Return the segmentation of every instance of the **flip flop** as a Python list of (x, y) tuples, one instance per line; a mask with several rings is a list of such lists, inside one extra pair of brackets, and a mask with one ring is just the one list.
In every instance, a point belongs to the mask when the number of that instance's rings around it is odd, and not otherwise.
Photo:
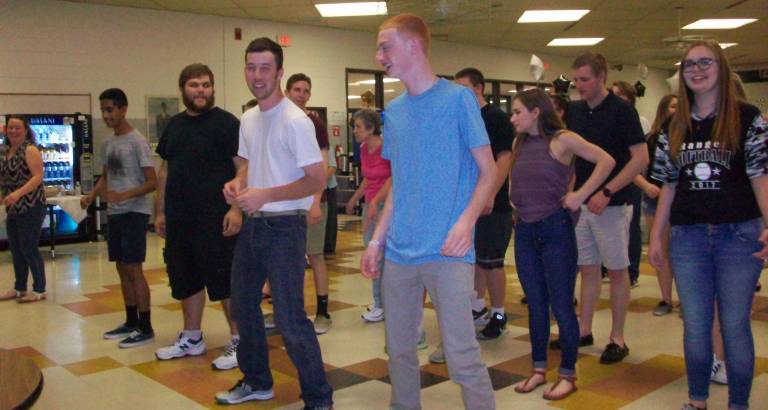
[[(524, 380), (522, 384), (514, 387), (514, 391), (521, 394), (526, 394), (531, 392), (538, 388), (538, 387), (547, 383), (546, 378), (546, 372), (542, 370), (538, 370), (534, 369), (533, 374)], [(527, 389), (525, 387), (529, 385), (530, 381), (532, 380), (535, 375), (540, 375), (543, 377), (543, 381)]]
[[(576, 377), (573, 376), (559, 375), (558, 379), (548, 392), (545, 392), (542, 396), (544, 399), (552, 401), (562, 400), (566, 398), (578, 390), (577, 386), (575, 384)], [(563, 393), (559, 394), (551, 394), (551, 392), (555, 390), (564, 379), (570, 382), (572, 387), (571, 389)]]

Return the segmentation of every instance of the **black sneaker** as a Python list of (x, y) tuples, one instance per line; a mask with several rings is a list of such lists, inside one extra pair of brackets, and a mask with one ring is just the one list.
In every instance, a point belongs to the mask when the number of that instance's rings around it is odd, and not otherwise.
[(629, 349), (627, 345), (623, 347), (611, 341), (606, 347), (600, 358), (600, 364), (610, 364), (619, 362), (623, 360), (629, 353)]
[[(590, 332), (590, 334), (580, 337), (579, 342), (579, 347), (592, 346), (594, 343), (593, 335)], [(558, 339), (550, 342), (549, 344), (549, 348), (555, 350), (560, 350), (560, 340)]]
[(113, 329), (108, 331), (103, 334), (103, 338), (109, 340), (119, 339), (123, 339), (130, 336), (132, 332), (137, 329), (133, 326), (129, 326), (128, 324), (124, 323)]
[(118, 345), (121, 348), (130, 348), (148, 344), (154, 341), (154, 333), (152, 332), (145, 333), (137, 329), (132, 332), (130, 336), (120, 342)]
[(483, 306), (483, 309), (479, 311), (472, 310), (473, 319), (475, 326), (486, 326), (489, 322), (489, 313), (487, 308)]
[(506, 326), (507, 320), (506, 314), (494, 313), (491, 317), (489, 323), (478, 334), (477, 338), (481, 340), (486, 340), (495, 339), (507, 332)]

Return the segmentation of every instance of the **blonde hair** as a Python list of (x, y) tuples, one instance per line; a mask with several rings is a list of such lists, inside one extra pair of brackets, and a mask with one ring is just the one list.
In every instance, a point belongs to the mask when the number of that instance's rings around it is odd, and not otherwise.
[(381, 24), (378, 31), (394, 28), (399, 33), (415, 37), (421, 42), (424, 53), (427, 54), (430, 47), (430, 34), (429, 29), (423, 19), (415, 14), (403, 13), (388, 19)]

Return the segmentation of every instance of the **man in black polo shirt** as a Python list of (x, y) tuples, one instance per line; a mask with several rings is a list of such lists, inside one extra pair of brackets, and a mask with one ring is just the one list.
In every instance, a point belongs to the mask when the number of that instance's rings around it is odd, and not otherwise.
[[(576, 228), (577, 241), (579, 249), (578, 265), (582, 274), (580, 325), (580, 346), (593, 345), (592, 328), (593, 315), (600, 293), (601, 263), (607, 268), (611, 283), (610, 293), (612, 317), (612, 328), (609, 342), (600, 359), (601, 363), (606, 364), (618, 362), (628, 355), (629, 350), (624, 340), (623, 329), (629, 302), (630, 288), (628, 270), (629, 262), (628, 255), (629, 225), (632, 214), (631, 197), (627, 188), (635, 176), (644, 170), (648, 163), (648, 154), (637, 111), (629, 104), (609, 92), (605, 87), (607, 72), (607, 63), (603, 55), (588, 52), (576, 58), (572, 66), (574, 70), (573, 80), (581, 98), (569, 107), (567, 122), (568, 128), (609, 153), (616, 160), (616, 165), (605, 184), (598, 189), (582, 207), (581, 215)], [(591, 174), (594, 167), (593, 163), (577, 158), (575, 189), (579, 189)], [(553, 348), (560, 344), (555, 341)]]

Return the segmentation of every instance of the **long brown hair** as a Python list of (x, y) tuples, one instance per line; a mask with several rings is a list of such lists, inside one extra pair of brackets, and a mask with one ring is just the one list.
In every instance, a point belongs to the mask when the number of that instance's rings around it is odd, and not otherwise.
[(670, 125), (670, 148), (672, 156), (676, 157), (680, 150), (686, 135), (692, 133), (691, 112), (691, 107), (695, 97), (685, 81), (684, 76), (684, 62), (689, 52), (696, 47), (705, 47), (713, 53), (718, 65), (718, 91), (717, 114), (712, 132), (712, 141), (720, 144), (720, 149), (736, 151), (740, 150), (740, 131), (741, 125), (738, 101), (731, 79), (732, 71), (728, 61), (721, 47), (714, 41), (708, 40), (704, 41), (697, 41), (688, 46), (682, 55), (679, 71), (678, 109)]
[[(517, 100), (530, 111), (539, 108), (539, 115), (537, 121), (537, 126), (540, 136), (544, 138), (549, 142), (556, 137), (565, 129), (565, 125), (556, 113), (553, 105), (548, 95), (542, 89), (534, 88), (517, 93), (513, 101)], [(512, 161), (514, 162), (518, 154), (518, 147), (529, 137), (528, 133), (522, 132), (517, 135), (513, 144)]]
[(657, 107), (656, 114), (655, 118), (650, 130), (649, 129), (648, 135), (655, 135), (660, 133), (663, 125), (671, 116), (669, 113), (669, 107), (674, 99), (679, 98), (674, 94), (666, 94), (660, 101)]

